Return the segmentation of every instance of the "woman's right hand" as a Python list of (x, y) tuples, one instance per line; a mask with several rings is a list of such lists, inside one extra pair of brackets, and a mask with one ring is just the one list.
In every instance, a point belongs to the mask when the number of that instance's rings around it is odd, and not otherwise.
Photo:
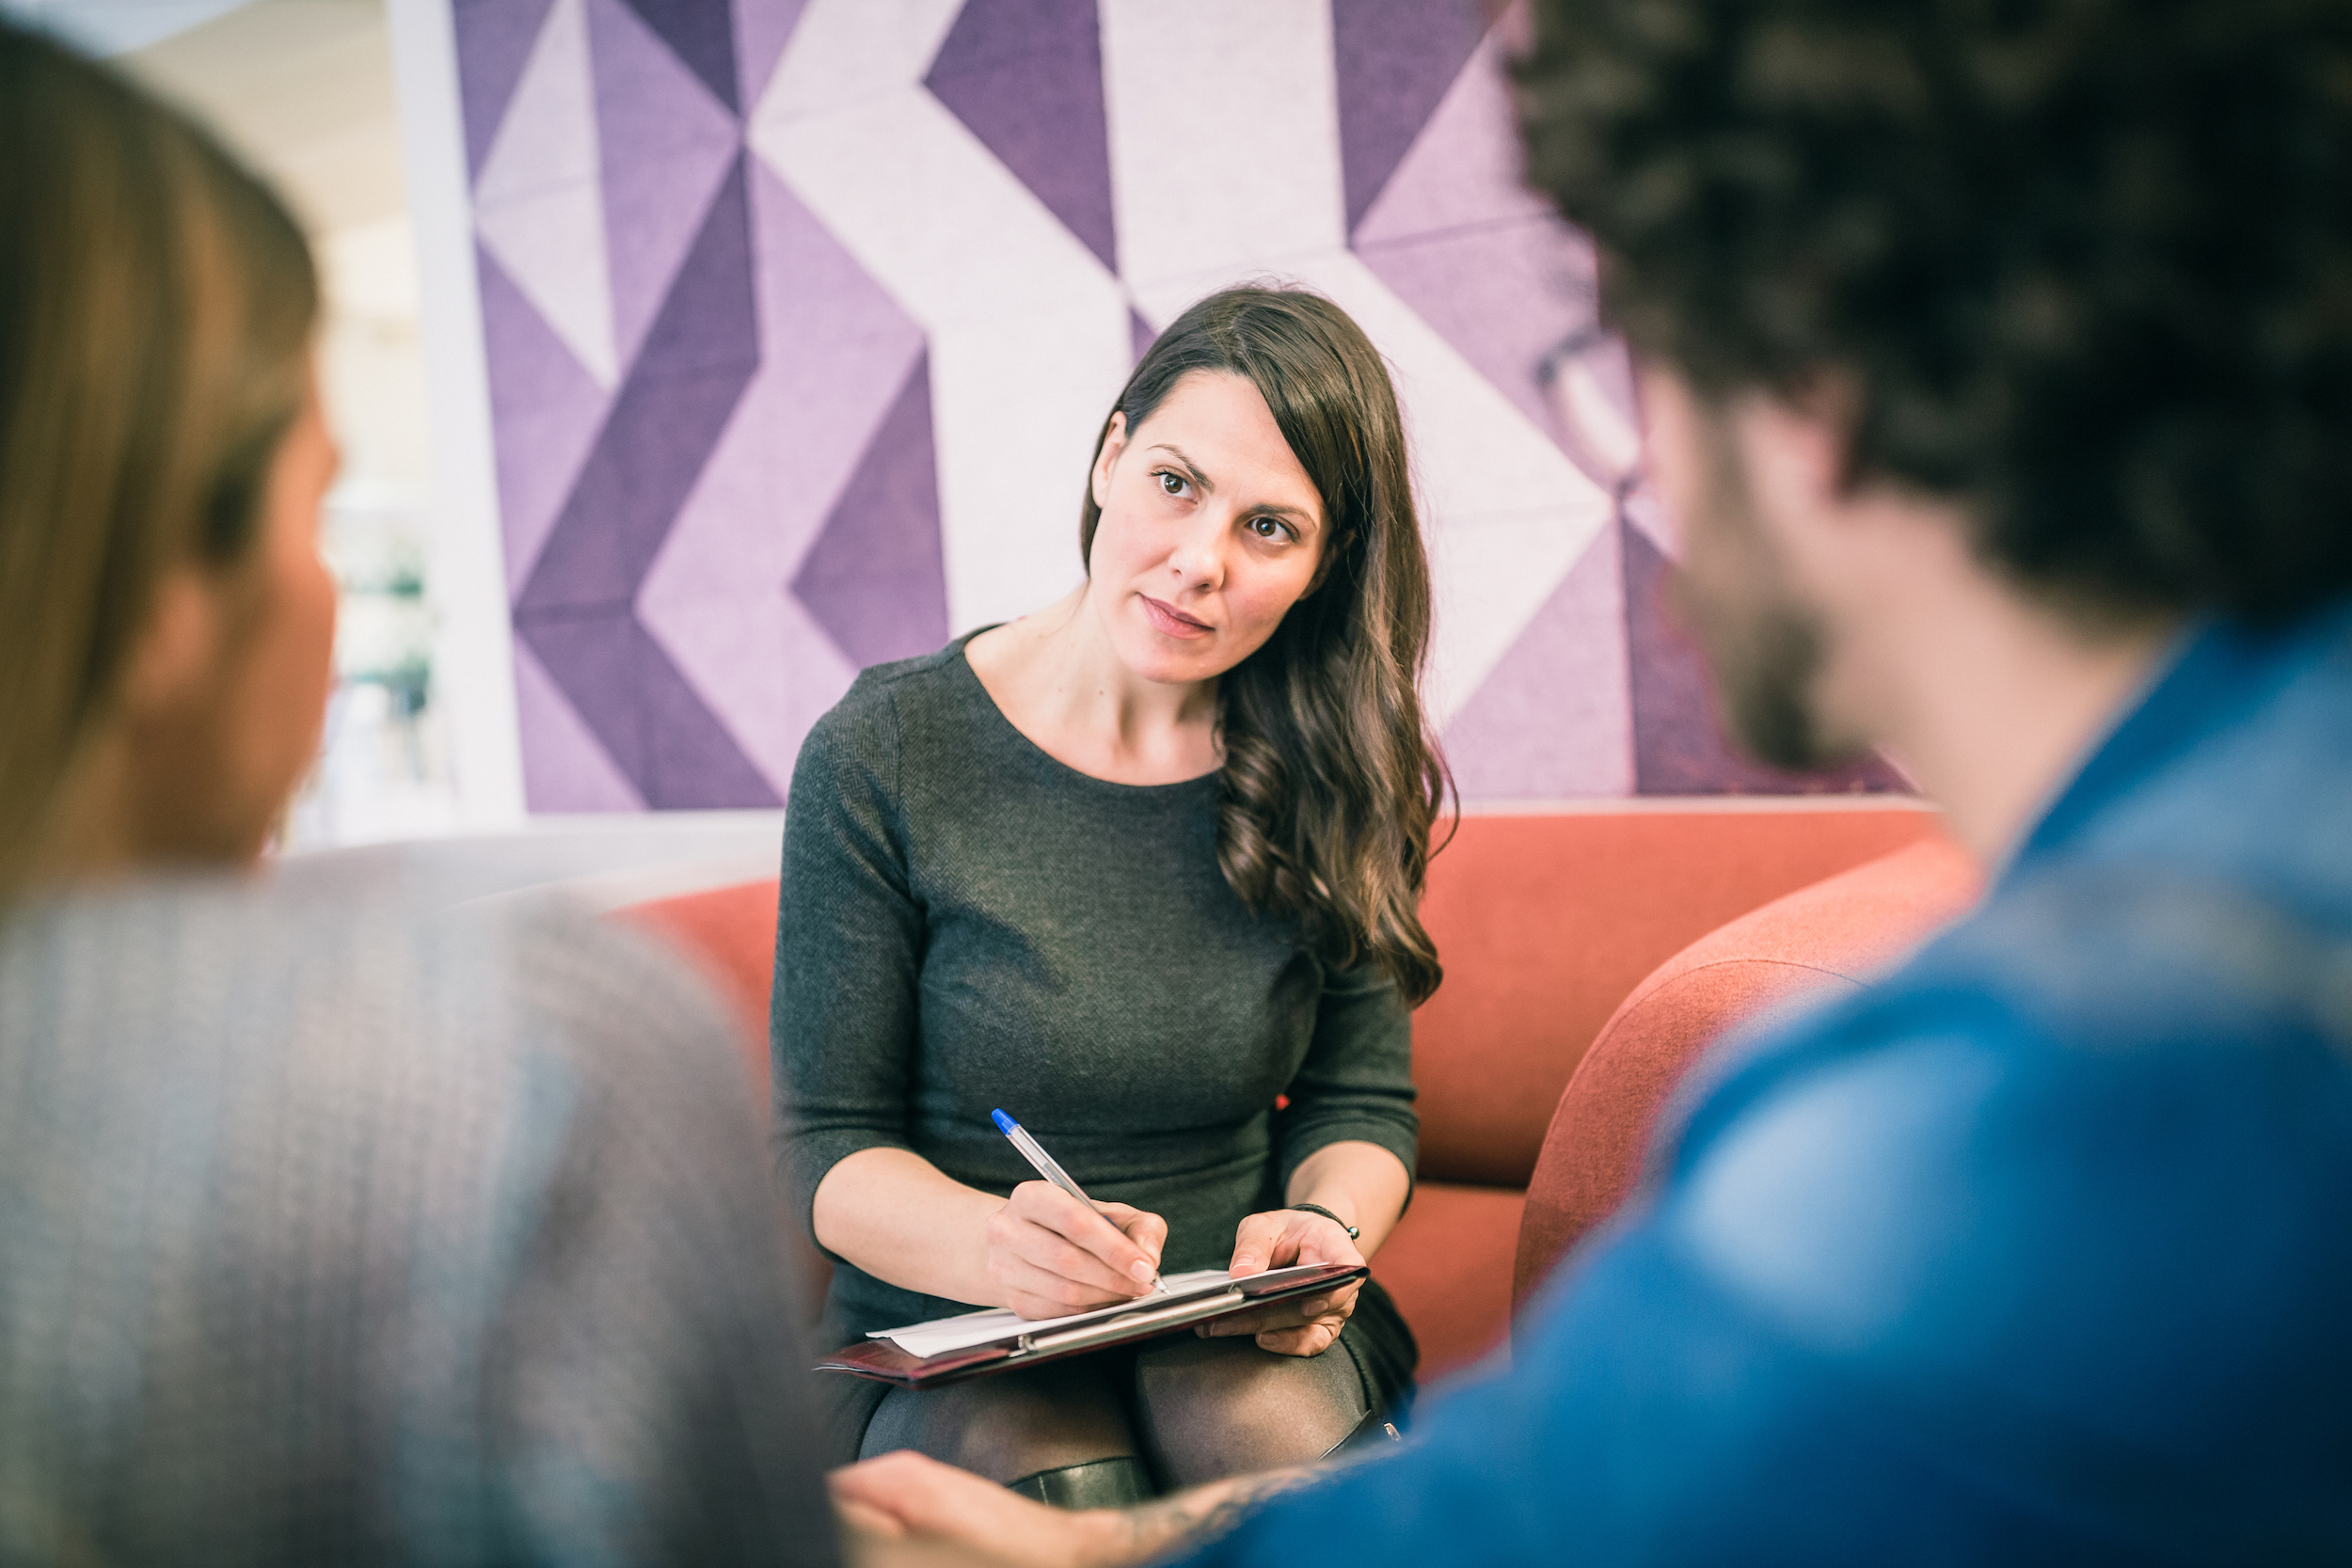
[(1119, 1203), (1085, 1204), (1048, 1181), (1031, 1180), (1015, 1187), (1009, 1200), (990, 1218), (987, 1227), (987, 1269), (1003, 1303), (1022, 1317), (1034, 1319), (1058, 1316), (1142, 1296), (1151, 1291), (1168, 1232), (1163, 1217)]

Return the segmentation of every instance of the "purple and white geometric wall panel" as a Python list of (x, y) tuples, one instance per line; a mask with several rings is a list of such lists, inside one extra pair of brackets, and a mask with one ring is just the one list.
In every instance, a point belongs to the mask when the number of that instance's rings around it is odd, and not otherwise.
[[(867, 5), (811, 0), (750, 123), (750, 145), (928, 335), (935, 467), (948, 621), (957, 630), (1019, 616), (1058, 596), (1081, 579), (1073, 516), (1098, 428), (1134, 360), (1128, 296), (1103, 260), (974, 130), (975, 122), (995, 133), (1015, 116), (988, 108), (983, 97), (1035, 95), (1041, 75), (1069, 62), (1068, 26), (1092, 26), (1090, 10), (1051, 6), (991, 7), (1001, 31), (961, 28), (954, 2)], [(1057, 93), (1067, 134), (1080, 140), (1104, 135), (1081, 100)], [(1082, 151), (1054, 185), (1063, 208), (1083, 211), (1072, 182), (1103, 161)], [(936, 69), (954, 81), (961, 112), (948, 108), (925, 84)], [(1028, 79), (1006, 67), (1006, 53), (1042, 56)], [(951, 43), (970, 58), (942, 58)]]
[(1563, 360), (1560, 346), (1596, 329), (1590, 248), (1521, 188), (1491, 8), (1467, 0), (454, 0), (529, 799), (541, 811), (771, 804), (784, 794), (802, 736), (866, 664), (931, 649), (953, 632), (1027, 612), (1076, 584), (1075, 502), (1104, 414), (1152, 334), (1203, 293), (1238, 278), (1283, 277), (1324, 290), (1356, 316), (1390, 360), (1405, 404), (1438, 593), (1430, 704), (1469, 799), (1900, 786), (1883, 768), (1794, 781), (1744, 763), (1724, 743), (1692, 653), (1663, 622), (1657, 601), (1674, 534), (1633, 473), (1630, 394), (1606, 342)]
[[(792, 581), (860, 467), (891, 460), (908, 473), (930, 474), (930, 449), (877, 455), (873, 445), (910, 376), (923, 366), (925, 335), (787, 187), (755, 159), (750, 164), (761, 365), (640, 589), (638, 614), (769, 779), (787, 782), (802, 735), (846, 690), (859, 665), (793, 592)], [(927, 606), (933, 624), (945, 626), (945, 607), (934, 585)], [(901, 645), (892, 657), (924, 650)]]
[(974, 133), (1108, 268), (1117, 265), (1102, 59), (1094, 0), (967, 0), (923, 79), (930, 92)]
[[(622, 362), (634, 358), (696, 233), (694, 217), (705, 210), (741, 151), (740, 126), (709, 85), (665, 46), (663, 39), (622, 0), (587, 0), (596, 94), (601, 193), (607, 228), (614, 346)], [(699, 35), (688, 12), (696, 8), (674, 1), (646, 12), (697, 41), (707, 68), (716, 72), (723, 52), (729, 65), (732, 52)]]
[(1431, 4), (1426, 0), (1357, 0), (1333, 7), (1331, 12), (1346, 223), (1352, 232), (1394, 177), (1396, 167), (1441, 101), (1461, 77), (1462, 69), (1485, 32), (1482, 16), (1467, 5)]

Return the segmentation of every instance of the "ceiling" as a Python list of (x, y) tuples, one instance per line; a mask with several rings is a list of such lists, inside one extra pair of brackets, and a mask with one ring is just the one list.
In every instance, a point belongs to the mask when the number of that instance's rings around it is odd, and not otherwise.
[(389, 42), (380, 0), (2, 0), (0, 8), (41, 22), (95, 53), (105, 54), (154, 90), (188, 108), (270, 178), (315, 234), (397, 217), (406, 209)]
[(0, 0), (0, 10), (46, 24), (95, 54), (111, 55), (136, 49), (188, 29), (242, 4), (244, 0)]

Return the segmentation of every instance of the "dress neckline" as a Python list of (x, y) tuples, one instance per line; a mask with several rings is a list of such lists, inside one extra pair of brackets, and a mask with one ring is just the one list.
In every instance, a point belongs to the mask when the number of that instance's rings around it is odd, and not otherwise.
[(1018, 746), (1068, 777), (1098, 789), (1139, 797), (1174, 792), (1196, 791), (1215, 784), (1222, 771), (1221, 767), (1188, 779), (1158, 784), (1131, 784), (1100, 777), (1074, 767), (1045, 750), (1008, 717), (969, 661), (968, 645), (974, 638), (1004, 623), (992, 623), (961, 635), (949, 644), (947, 652), (955, 679), (969, 686), (969, 694), (977, 704)]

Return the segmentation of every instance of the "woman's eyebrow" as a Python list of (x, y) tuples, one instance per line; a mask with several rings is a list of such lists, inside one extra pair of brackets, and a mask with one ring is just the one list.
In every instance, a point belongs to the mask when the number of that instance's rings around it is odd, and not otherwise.
[(1185, 470), (1186, 477), (1199, 489), (1204, 492), (1214, 491), (1215, 485), (1192, 460), (1177, 447), (1168, 443), (1157, 443), (1149, 450), (1167, 452), (1173, 457), (1178, 465)]
[[(1155, 443), (1146, 450), (1168, 453), (1185, 472), (1187, 478), (1202, 493), (1214, 493), (1216, 485), (1181, 449), (1169, 443)], [(1252, 512), (1295, 518), (1311, 528), (1320, 525), (1316, 514), (1310, 509), (1279, 503), (1267, 503), (1251, 508)]]

